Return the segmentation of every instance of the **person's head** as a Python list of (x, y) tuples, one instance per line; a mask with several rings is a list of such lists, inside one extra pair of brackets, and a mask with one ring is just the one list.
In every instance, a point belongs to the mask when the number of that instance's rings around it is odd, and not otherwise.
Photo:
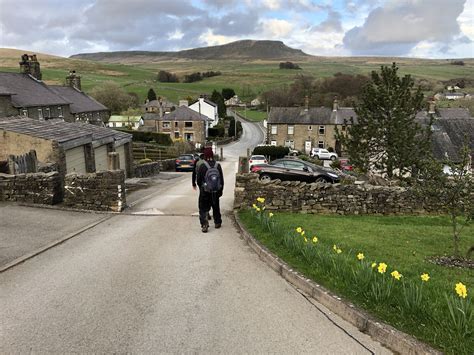
[(204, 159), (204, 153), (200, 153), (199, 156), (200, 159)]
[(214, 155), (211, 147), (205, 147), (203, 151), (204, 159), (207, 160), (212, 160), (214, 159)]

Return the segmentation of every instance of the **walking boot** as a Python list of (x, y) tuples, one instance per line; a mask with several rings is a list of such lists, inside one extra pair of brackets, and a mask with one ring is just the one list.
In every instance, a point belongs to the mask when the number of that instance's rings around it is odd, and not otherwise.
[(216, 223), (215, 226), (216, 230), (217, 229), (221, 228), (221, 223)]
[(207, 233), (208, 231), (209, 225), (203, 225), (201, 228), (203, 233)]

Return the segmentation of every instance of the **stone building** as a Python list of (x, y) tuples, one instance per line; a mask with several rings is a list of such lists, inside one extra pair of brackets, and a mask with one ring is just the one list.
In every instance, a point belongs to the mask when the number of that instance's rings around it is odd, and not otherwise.
[(350, 124), (352, 118), (356, 121), (356, 115), (354, 109), (349, 107), (339, 107), (337, 100), (334, 101), (333, 109), (322, 107), (309, 107), (307, 99), (305, 107), (272, 107), (269, 114), (267, 127), (268, 131), (268, 140), (271, 145), (287, 146), (305, 153), (308, 155), (313, 147), (329, 149), (327, 148), (333, 148), (340, 155), (342, 147), (335, 137), (335, 132), (337, 126), (340, 131), (344, 132), (346, 128), (346, 123)]
[(40, 120), (59, 119), (68, 122), (82, 121), (102, 125), (108, 120), (110, 114), (108, 109), (82, 91), (80, 77), (73, 72), (68, 75), (66, 79), (67, 86), (49, 86), (43, 82), (39, 63), (35, 55), (30, 56), (26, 54), (21, 57), (20, 68), (20, 73), (0, 72), (0, 116), (14, 116), (19, 115)]
[(109, 152), (119, 152), (120, 165), (125, 171), (127, 176), (133, 175), (132, 158), (131, 135), (106, 128), (83, 123), (69, 123), (55, 120), (42, 121), (20, 116), (14, 117), (0, 117), (0, 160), (7, 160), (9, 155), (22, 155), (31, 150), (35, 150), (39, 162), (46, 164), (54, 164), (56, 169), (63, 175), (74, 172), (80, 174), (90, 173), (108, 169), (107, 156)]

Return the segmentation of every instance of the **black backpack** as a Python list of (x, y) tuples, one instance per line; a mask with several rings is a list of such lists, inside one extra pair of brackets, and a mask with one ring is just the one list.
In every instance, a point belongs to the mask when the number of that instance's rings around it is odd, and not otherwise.
[(207, 170), (204, 179), (203, 187), (204, 191), (209, 192), (217, 192), (221, 190), (222, 190), (222, 186), (221, 177), (218, 169), (219, 163), (215, 163), (214, 167), (211, 167), (209, 163), (208, 162), (204, 160), (204, 163), (207, 168)]

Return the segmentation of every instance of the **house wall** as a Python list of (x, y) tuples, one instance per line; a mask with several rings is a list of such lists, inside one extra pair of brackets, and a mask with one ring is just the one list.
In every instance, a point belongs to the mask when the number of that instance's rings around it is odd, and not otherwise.
[[(192, 142), (204, 144), (206, 140), (205, 132), (206, 132), (205, 121), (187, 121), (192, 123), (192, 127), (185, 127), (185, 121), (163, 121), (159, 121), (159, 132), (169, 134), (172, 140), (185, 140), (185, 133), (193, 133), (194, 137)], [(165, 128), (164, 123), (169, 122), (169, 128)], [(176, 133), (179, 133), (179, 137), (176, 136)]]
[[(27, 112), (26, 116), (30, 118), (36, 119), (40, 119), (40, 115), (39, 111), (40, 109), (43, 115), (43, 119), (56, 118), (63, 119), (68, 122), (74, 122), (74, 116), (71, 114), (69, 105), (54, 105), (52, 106), (38, 106), (23, 108), (18, 109), (17, 114), (24, 116), (24, 110), (28, 111)], [(49, 107), (49, 115), (47, 109)]]
[(197, 102), (189, 106), (189, 108), (196, 112), (200, 113), (212, 119), (212, 124), (210, 121), (210, 126), (213, 127), (218, 123), (218, 121), (217, 108), (213, 106), (206, 103), (206, 102), (202, 101), (200, 105), (200, 112), (199, 109), (199, 102)]
[[(268, 124), (269, 141), (276, 141), (276, 145), (284, 146), (286, 140), (294, 140), (294, 149), (304, 152), (305, 148), (305, 142), (309, 139), (312, 143), (312, 147), (318, 147), (318, 142), (323, 140), (325, 149), (330, 147), (335, 148), (336, 144), (335, 133), (336, 125), (311, 125), (311, 130), (309, 129), (309, 125), (295, 124), (294, 127), (294, 134), (290, 135), (288, 133), (288, 124)], [(325, 134), (319, 134), (319, 126), (325, 126)], [(277, 126), (277, 134), (272, 134), (272, 126)], [(342, 126), (338, 126), (338, 130), (342, 130)]]
[(78, 113), (73, 115), (75, 120), (76, 121), (85, 122), (89, 122), (98, 125), (103, 125), (101, 124), (107, 122), (110, 116), (107, 111), (91, 111), (89, 112)]
[(35, 149), (37, 155), (38, 161), (45, 163), (50, 162), (55, 162), (56, 157), (54, 153), (53, 145), (53, 141), (8, 131), (0, 130), (0, 160), (6, 160), (9, 155), (21, 155)]
[(0, 117), (4, 117), (15, 116), (19, 114), (19, 110), (12, 106), (11, 101), (11, 96), (0, 96)]

